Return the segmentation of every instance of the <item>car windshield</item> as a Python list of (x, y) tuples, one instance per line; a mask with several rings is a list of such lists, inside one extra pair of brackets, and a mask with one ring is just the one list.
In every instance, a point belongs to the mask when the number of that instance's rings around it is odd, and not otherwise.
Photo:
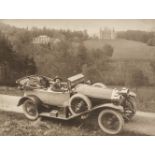
[(69, 84), (72, 86), (74, 86), (80, 83), (83, 83), (85, 81), (84, 76), (83, 74), (78, 74), (69, 78), (68, 79)]

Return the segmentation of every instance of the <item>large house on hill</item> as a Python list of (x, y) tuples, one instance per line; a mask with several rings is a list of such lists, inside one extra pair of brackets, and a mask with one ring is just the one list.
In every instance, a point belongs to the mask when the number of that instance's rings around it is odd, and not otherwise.
[(52, 38), (46, 35), (40, 35), (40, 36), (33, 38), (33, 42), (32, 40), (33, 44), (50, 44), (51, 43), (55, 44), (61, 41), (59, 40), (61, 39), (56, 38)]
[(40, 35), (40, 36), (33, 38), (33, 43), (36, 44), (46, 44), (50, 43), (51, 38), (48, 36), (44, 35)]
[(106, 28), (102, 29), (100, 27), (99, 36), (100, 40), (112, 40), (116, 38), (116, 33), (113, 27), (113, 29)]

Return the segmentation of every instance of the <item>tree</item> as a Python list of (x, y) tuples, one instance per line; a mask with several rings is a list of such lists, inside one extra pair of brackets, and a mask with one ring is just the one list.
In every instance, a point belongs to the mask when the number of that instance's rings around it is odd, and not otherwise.
[(8, 39), (4, 36), (5, 35), (0, 32), (0, 64), (6, 63), (6, 62), (10, 64), (13, 59), (13, 58), (15, 54), (15, 53), (12, 48), (11, 44)]
[(85, 46), (81, 43), (78, 47), (77, 51), (77, 55), (76, 56), (77, 62), (79, 66), (79, 67), (87, 63), (87, 58), (88, 58), (87, 54), (87, 50)]
[(130, 30), (126, 31), (122, 31), (117, 33), (117, 37), (120, 38), (121, 38), (129, 40), (133, 40), (142, 42), (147, 43), (149, 39), (150, 39), (154, 36), (154, 32), (150, 32), (137, 30)]
[(147, 43), (147, 45), (151, 46), (155, 46), (155, 36), (154, 38), (150, 38)]
[(155, 60), (151, 60), (153, 61), (150, 61), (150, 65), (154, 73), (155, 73)]
[(0, 65), (3, 69), (3, 75), (2, 75), (4, 79), (1, 80), (3, 80), (2, 82), (3, 84), (7, 83), (12, 84), (10, 83), (15, 83), (16, 78), (18, 77), (25, 76), (27, 74), (32, 74), (36, 72), (36, 66), (34, 61), (33, 58), (28, 58), (27, 56), (19, 54), (14, 51), (12, 46), (9, 40), (5, 35), (0, 32)]
[(28, 75), (35, 74), (37, 70), (37, 68), (34, 60), (31, 56), (31, 58), (27, 57), (25, 57), (24, 65), (25, 67), (24, 68), (26, 75)]
[(110, 57), (112, 57), (114, 51), (112, 46), (108, 44), (105, 44), (102, 49), (103, 53), (104, 51), (105, 56)]
[(128, 76), (128, 84), (131, 86), (135, 86), (136, 88), (140, 86), (144, 86), (144, 85), (148, 84), (148, 78), (145, 76), (144, 75), (142, 71), (143, 70), (137, 69), (139, 68), (135, 68), (131, 70), (130, 71), (130, 75), (132, 76)]

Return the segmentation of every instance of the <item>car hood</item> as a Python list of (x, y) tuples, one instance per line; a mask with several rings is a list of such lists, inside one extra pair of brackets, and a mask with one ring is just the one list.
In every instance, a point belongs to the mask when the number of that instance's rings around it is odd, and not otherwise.
[(116, 89), (106, 88), (101, 88), (90, 85), (82, 84), (80, 84), (76, 86), (74, 91), (78, 93), (79, 93), (83, 94), (89, 97), (103, 99), (113, 99), (111, 98), (115, 95), (113, 94), (117, 94), (118, 91)]

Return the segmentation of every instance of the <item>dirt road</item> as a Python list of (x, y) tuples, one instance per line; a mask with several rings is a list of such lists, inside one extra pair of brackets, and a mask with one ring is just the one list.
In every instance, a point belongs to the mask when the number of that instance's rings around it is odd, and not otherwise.
[(125, 124), (125, 129), (123, 130), (136, 133), (144, 135), (155, 135), (155, 113), (141, 112), (139, 110), (133, 120), (128, 123)]
[[(141, 112), (138, 111), (136, 115), (133, 120), (125, 124), (124, 131), (127, 132), (131, 132), (142, 135), (155, 135), (155, 113)], [(17, 107), (17, 104), (20, 98), (21, 97), (5, 95), (0, 95), (0, 110), (9, 111), (18, 113), (22, 113), (22, 111), (21, 107)]]

